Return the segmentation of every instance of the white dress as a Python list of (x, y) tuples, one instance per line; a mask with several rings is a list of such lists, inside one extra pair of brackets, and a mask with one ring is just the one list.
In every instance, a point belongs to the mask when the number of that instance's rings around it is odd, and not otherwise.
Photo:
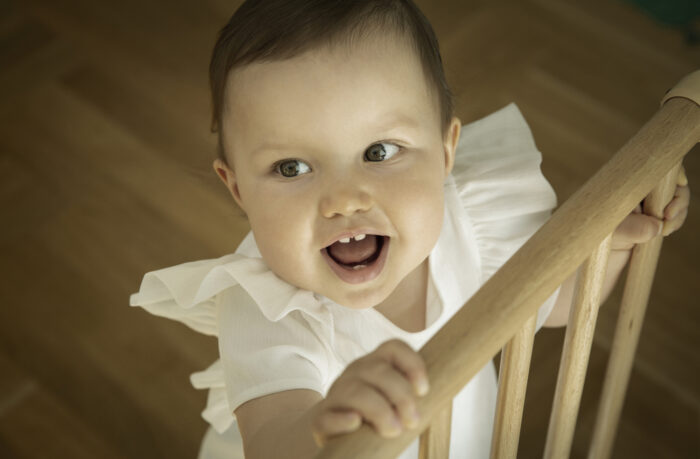
[[(151, 313), (180, 321), (202, 333), (218, 336), (220, 358), (207, 369), (191, 376), (193, 387), (209, 390), (208, 403), (202, 415), (211, 425), (202, 444), (199, 459), (243, 458), (242, 444), (233, 412), (241, 404), (256, 397), (291, 389), (311, 389), (324, 396), (332, 383), (350, 362), (370, 352), (387, 339), (398, 338), (404, 340), (416, 350), (420, 349), (475, 292), (546, 220), (556, 205), (555, 193), (540, 171), (541, 155), (535, 145), (530, 129), (514, 103), (484, 118), (463, 126), (452, 172), (445, 181), (445, 212), (441, 234), (429, 257), (429, 275), (425, 330), (413, 334), (399, 328), (374, 309), (356, 310), (343, 307), (318, 294), (292, 286), (279, 278), (267, 267), (258, 250), (251, 231), (234, 252), (218, 258), (189, 262), (145, 274), (139, 292), (131, 295), (130, 305), (143, 307)], [(490, 360), (454, 399), (450, 458), (488, 458), (497, 391), (495, 366)], [(557, 290), (538, 311), (537, 330), (541, 328), (556, 300)], [(417, 438), (399, 457), (403, 459), (417, 459), (419, 442)]]

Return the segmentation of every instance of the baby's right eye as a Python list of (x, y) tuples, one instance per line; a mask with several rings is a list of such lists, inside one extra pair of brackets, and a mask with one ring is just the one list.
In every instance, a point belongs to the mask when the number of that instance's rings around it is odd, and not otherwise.
[(310, 168), (307, 164), (300, 160), (294, 159), (288, 159), (274, 163), (272, 168), (275, 173), (280, 175), (284, 177), (290, 178), (295, 177), (304, 173), (310, 172)]

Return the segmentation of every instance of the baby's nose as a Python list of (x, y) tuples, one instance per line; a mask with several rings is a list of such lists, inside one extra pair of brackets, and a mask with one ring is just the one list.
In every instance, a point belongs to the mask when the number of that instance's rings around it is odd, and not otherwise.
[(345, 186), (343, 187), (336, 187), (323, 196), (320, 203), (320, 211), (323, 216), (330, 219), (336, 215), (350, 216), (357, 212), (364, 212), (369, 210), (373, 203), (373, 198), (367, 191), (351, 186)]

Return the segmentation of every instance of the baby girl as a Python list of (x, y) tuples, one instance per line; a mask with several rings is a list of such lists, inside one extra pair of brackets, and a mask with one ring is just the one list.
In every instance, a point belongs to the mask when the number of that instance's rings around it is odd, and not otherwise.
[[(180, 321), (201, 332), (218, 336), (220, 357), (208, 370), (193, 375), (193, 385), (210, 390), (204, 416), (211, 424), (199, 457), (298, 458), (311, 457), (329, 437), (353, 431), (366, 422), (382, 436), (392, 437), (417, 425), (416, 399), (429, 391), (429, 382), (418, 350), (543, 223), (557, 204), (554, 192), (539, 170), (541, 157), (518, 107), (510, 105), (485, 118), (463, 126), (454, 111), (435, 35), (429, 23), (411, 0), (246, 0), (219, 34), (210, 65), (214, 128), (220, 146), (213, 167), (250, 223), (251, 230), (234, 253), (212, 260), (199, 260), (147, 273), (131, 304)], [(453, 401), (451, 458), (488, 458), (495, 403), (496, 375), (492, 361), (475, 376)], [(617, 229), (604, 293), (610, 292), (634, 245), (661, 233), (669, 234), (683, 224), (689, 201), (687, 182), (681, 177), (675, 199), (668, 205), (664, 222), (634, 210)], [(537, 327), (565, 325), (571, 303), (573, 276), (539, 309)], [(417, 458), (417, 440), (400, 457)]]

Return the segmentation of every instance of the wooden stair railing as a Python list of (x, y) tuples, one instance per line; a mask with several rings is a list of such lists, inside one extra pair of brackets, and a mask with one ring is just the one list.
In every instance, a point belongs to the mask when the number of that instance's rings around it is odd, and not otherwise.
[[(363, 425), (354, 433), (331, 438), (317, 455), (316, 459), (375, 458), (396, 458), (422, 431), (420, 453), (422, 459), (448, 458), (451, 400), (488, 361), (502, 348), (498, 401), (491, 452), (491, 458), (512, 458), (516, 455), (537, 310), (565, 279), (581, 266), (569, 319), (545, 449), (545, 458), (563, 458), (569, 455), (598, 308), (602, 281), (610, 248), (610, 236), (619, 223), (644, 199), (645, 213), (659, 216), (672, 195), (682, 158), (700, 139), (700, 70), (687, 76), (666, 95), (659, 111), (524, 244), (420, 350), (427, 367), (431, 388), (428, 394), (417, 401), (422, 416), (420, 426), (392, 439), (381, 438), (370, 426)], [(609, 458), (629, 377), (662, 239), (657, 237), (633, 250), (589, 458)]]

